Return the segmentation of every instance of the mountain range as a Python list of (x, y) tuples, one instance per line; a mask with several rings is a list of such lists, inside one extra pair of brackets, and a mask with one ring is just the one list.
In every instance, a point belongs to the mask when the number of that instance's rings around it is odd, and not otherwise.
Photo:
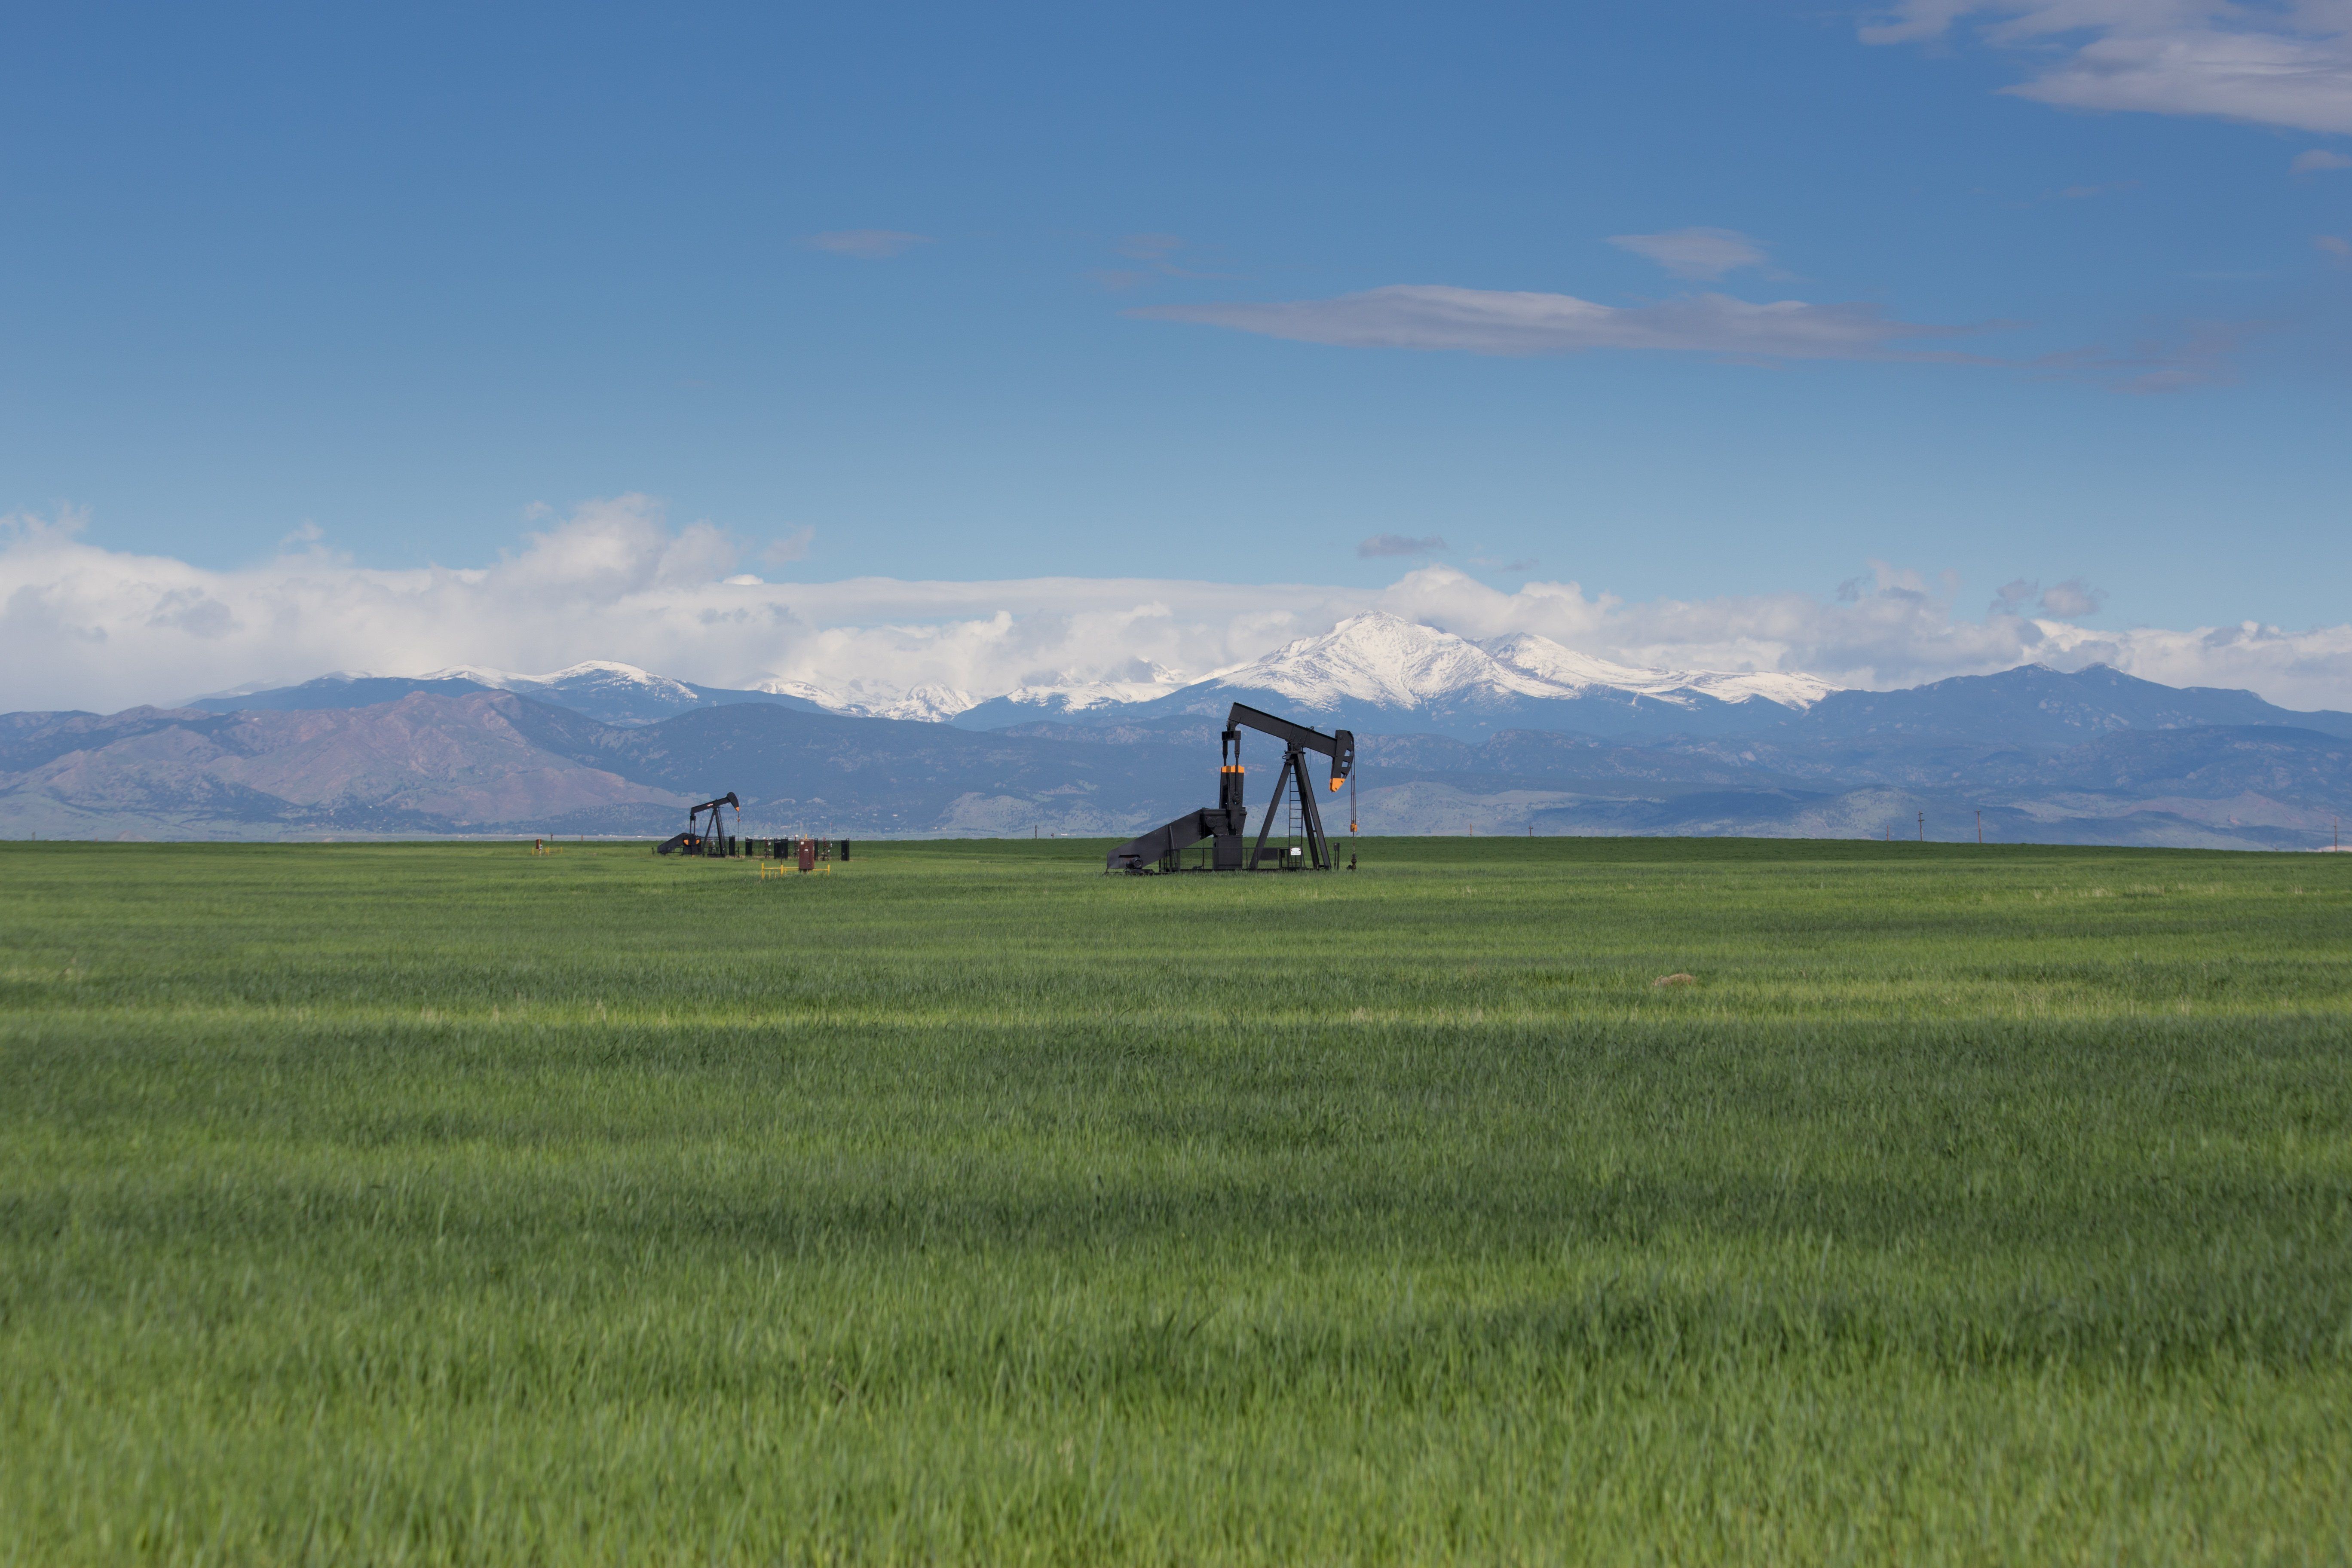
[(834, 688), (782, 678), (740, 689), (702, 686), (610, 661), (591, 661), (540, 677), (465, 667), (410, 678), (337, 673), (293, 686), (209, 694), (184, 705), (209, 711), (292, 710), (367, 706), (419, 691), (454, 697), (499, 689), (615, 724), (646, 724), (706, 708), (756, 703), (856, 716), (948, 721), (968, 730), (1003, 729), (1044, 720), (1113, 724), (1171, 715), (1221, 715), (1233, 700), (1298, 712), (1323, 723), (1374, 731), (1428, 731), (1474, 740), (1509, 728), (1562, 729), (1603, 735), (1737, 733), (1818, 702), (1834, 689), (1807, 675), (1645, 670), (1597, 659), (1531, 633), (1478, 642), (1385, 614), (1370, 612), (1255, 660), (1194, 680), (1066, 681), (1030, 684), (986, 700), (942, 685)]
[[(1039, 685), (980, 704), (958, 693), (711, 688), (601, 662), (531, 678), (470, 668), (405, 679), (352, 675), (110, 715), (65, 712), (0, 714), (0, 835), (231, 837), (507, 833), (656, 834), (674, 830), (688, 804), (734, 790), (745, 799), (744, 827), (856, 835), (1125, 834), (1213, 798), (1216, 730), (1234, 700), (1360, 733), (1359, 819), (1368, 832), (1714, 833), (1845, 837), (1971, 837), (1980, 815), (1989, 839), (2318, 847), (2352, 805), (2352, 714), (2283, 710), (2245, 691), (2169, 688), (2099, 667), (2072, 673), (2033, 667), (1887, 692), (1836, 689), (1805, 677), (1642, 670), (1597, 661), (1531, 636), (1476, 642), (1385, 616), (1363, 616), (1202, 681)], [(1254, 783), (1271, 778), (1275, 759), (1258, 741)]]
[(844, 716), (940, 721), (971, 731), (1021, 728), (1043, 721), (1119, 730), (1170, 718), (1221, 718), (1234, 700), (1368, 734), (1434, 733), (1474, 742), (1509, 730), (1559, 731), (1616, 740), (1822, 736), (1895, 742), (2061, 744), (2110, 731), (2210, 724), (2286, 724), (2352, 735), (2352, 714), (2281, 710), (2243, 690), (2167, 688), (2100, 667), (2070, 674), (2030, 666), (1998, 678), (1963, 678), (1894, 692), (1840, 689), (1808, 675), (1649, 670), (1607, 662), (1525, 632), (1481, 642), (1374, 612), (1202, 679), (1032, 684), (982, 701), (947, 686), (834, 689), (782, 679), (743, 689), (697, 685), (608, 660), (583, 663), (541, 677), (462, 667), (412, 678), (333, 673), (299, 685), (200, 696), (183, 706), (213, 713), (331, 710), (373, 706), (417, 692), (456, 698), (502, 691), (618, 726), (647, 725), (707, 709), (753, 704)]
[(1174, 715), (1220, 716), (1235, 700), (1365, 732), (1429, 731), (1473, 741), (1509, 729), (1544, 729), (1622, 737), (1738, 733), (1807, 710), (1834, 689), (1807, 675), (1645, 670), (1593, 658), (1538, 635), (1522, 633), (1480, 642), (1380, 612), (1345, 619), (1329, 633), (1294, 641), (1272, 654), (1189, 684), (1166, 689), (1033, 686), (968, 709), (950, 721), (964, 727), (997, 728), (1047, 717), (1092, 725)]

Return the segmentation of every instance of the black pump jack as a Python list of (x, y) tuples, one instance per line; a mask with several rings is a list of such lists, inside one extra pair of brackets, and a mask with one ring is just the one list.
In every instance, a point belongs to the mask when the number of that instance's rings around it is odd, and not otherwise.
[[(723, 844), (725, 837), (718, 831), (720, 824), (719, 807), (735, 806), (740, 814), (740, 802), (735, 793), (730, 791), (721, 798), (690, 806), (688, 829), (656, 846), (656, 853), (667, 855), (677, 850), (692, 856), (713, 852), (708, 847), (710, 839), (715, 837)], [(710, 820), (704, 831), (698, 832), (698, 819), (704, 812), (709, 813)]]
[[(1342, 729), (1329, 735), (1237, 702), (1231, 709), (1222, 738), (1218, 805), (1192, 812), (1110, 851), (1105, 868), (1142, 874), (1170, 867), (1181, 851), (1207, 838), (1213, 842), (1208, 869), (1222, 870), (1282, 868), (1291, 860), (1284, 847), (1266, 848), (1266, 840), (1288, 789), (1295, 787), (1307, 843), (1304, 863), (1315, 869), (1332, 869), (1334, 861), (1314, 791), (1308, 784), (1306, 752), (1312, 751), (1331, 758), (1329, 790), (1336, 792), (1351, 773), (1355, 750), (1353, 732)], [(1243, 728), (1254, 729), (1283, 742), (1286, 752), (1255, 845), (1245, 848), (1244, 772), (1239, 755)]]

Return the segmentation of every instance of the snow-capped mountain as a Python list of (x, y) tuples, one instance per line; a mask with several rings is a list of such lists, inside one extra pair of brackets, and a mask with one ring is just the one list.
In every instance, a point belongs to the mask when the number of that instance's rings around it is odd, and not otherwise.
[(340, 673), (292, 687), (218, 694), (188, 704), (215, 710), (351, 708), (394, 700), (417, 690), (450, 696), (499, 689), (614, 724), (641, 725), (710, 707), (761, 701), (846, 716), (955, 723), (961, 729), (994, 730), (1041, 719), (1096, 726), (1179, 715), (1221, 716), (1234, 700), (1372, 732), (1437, 732), (1474, 741), (1506, 728), (1569, 731), (1605, 736), (1735, 734), (1804, 712), (1833, 689), (1812, 677), (1774, 673), (1658, 670), (1610, 663), (1526, 632), (1479, 642), (1386, 614), (1369, 612), (1254, 660), (1191, 681), (1155, 665), (1145, 679), (1030, 684), (988, 699), (940, 683), (904, 689), (866, 679), (834, 687), (780, 676), (749, 689), (709, 687), (665, 677), (629, 664), (596, 659), (537, 676), (461, 666), (412, 678)]
[(957, 720), (968, 727), (992, 728), (1043, 716), (1091, 724), (1174, 715), (1221, 715), (1235, 700), (1367, 731), (1433, 731), (1470, 739), (1513, 728), (1575, 731), (1603, 735), (1731, 732), (1801, 713), (1834, 689), (1811, 677), (1770, 673), (1667, 671), (1621, 666), (1583, 655), (1545, 637), (1522, 632), (1483, 643), (1376, 611), (1351, 617), (1324, 635), (1295, 640), (1269, 655), (1143, 700), (1024, 702), (1004, 699), (981, 705)]
[(1061, 720), (1082, 714), (1113, 717), (1134, 707), (1157, 700), (1181, 689), (1188, 683), (1174, 672), (1154, 665), (1152, 679), (1141, 680), (1068, 680), (1053, 684), (1025, 684), (1007, 693), (977, 703), (953, 719), (960, 727), (986, 730), (1041, 720)]
[(425, 679), (462, 679), (584, 713), (609, 723), (649, 723), (708, 704), (694, 686), (624, 663), (596, 660), (579, 663), (538, 678), (465, 667), (434, 673)]
[(850, 716), (937, 721), (947, 721), (974, 707), (981, 700), (961, 689), (927, 682), (903, 690), (860, 681), (840, 691), (800, 680), (775, 679), (760, 683), (756, 689), (804, 701), (833, 712)]
[(1377, 612), (1351, 617), (1323, 636), (1297, 639), (1270, 656), (1213, 677), (1203, 684), (1211, 688), (1269, 691), (1317, 710), (1355, 706), (1401, 710), (1505, 703), (1519, 699), (1561, 696), (1562, 689), (1502, 662), (1475, 643), (1446, 632)]
[(1694, 672), (1643, 668), (1616, 664), (1576, 652), (1538, 635), (1520, 633), (1482, 642), (1478, 646), (1502, 664), (1568, 693), (1580, 693), (1597, 686), (1673, 700), (1695, 694), (1734, 704), (1758, 699), (1801, 712), (1838, 688), (1810, 675), (1770, 672)]

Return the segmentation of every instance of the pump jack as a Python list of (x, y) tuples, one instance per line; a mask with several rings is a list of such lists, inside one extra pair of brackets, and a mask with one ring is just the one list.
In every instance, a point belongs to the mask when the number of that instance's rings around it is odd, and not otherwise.
[[(735, 793), (731, 791), (719, 799), (696, 805), (689, 809), (689, 827), (656, 847), (656, 854), (667, 855), (677, 850), (692, 856), (708, 853), (709, 837), (718, 832), (720, 823), (719, 807), (735, 806), (740, 815), (740, 802)], [(699, 825), (698, 818), (707, 812), (711, 819), (708, 825)], [(698, 832), (698, 826), (706, 830)]]
[[(1287, 790), (1295, 786), (1307, 844), (1304, 863), (1315, 869), (1331, 869), (1334, 860), (1308, 778), (1305, 753), (1311, 751), (1331, 758), (1329, 789), (1335, 793), (1349, 777), (1355, 752), (1353, 732), (1342, 729), (1330, 735), (1239, 703), (1233, 705), (1221, 740), (1219, 805), (1190, 813), (1110, 851), (1105, 868), (1141, 874), (1170, 867), (1181, 851), (1206, 838), (1213, 842), (1208, 868), (1219, 871), (1282, 868), (1292, 860), (1282, 847), (1268, 850), (1266, 841)], [(1284, 742), (1285, 756), (1255, 845), (1245, 848), (1244, 772), (1240, 760), (1241, 730), (1246, 726)]]

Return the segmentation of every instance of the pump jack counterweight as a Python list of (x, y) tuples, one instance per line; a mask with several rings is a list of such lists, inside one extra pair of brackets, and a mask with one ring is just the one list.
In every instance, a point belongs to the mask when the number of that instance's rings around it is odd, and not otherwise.
[[(1181, 851), (1208, 838), (1213, 847), (1206, 868), (1218, 871), (1286, 868), (1296, 858), (1313, 869), (1332, 869), (1334, 862), (1313, 788), (1308, 782), (1306, 752), (1314, 752), (1330, 757), (1329, 790), (1335, 792), (1351, 778), (1355, 747), (1353, 732), (1342, 729), (1330, 735), (1238, 703), (1233, 705), (1222, 737), (1218, 805), (1190, 813), (1115, 848), (1107, 856), (1106, 869), (1138, 874), (1176, 869)], [(1243, 728), (1256, 730), (1284, 742), (1285, 753), (1256, 841), (1245, 850), (1244, 843), (1247, 812), (1244, 800), (1245, 773), (1241, 762), (1240, 741)], [(1283, 846), (1268, 850), (1266, 841), (1287, 793), (1295, 788), (1306, 854), (1296, 858)]]

